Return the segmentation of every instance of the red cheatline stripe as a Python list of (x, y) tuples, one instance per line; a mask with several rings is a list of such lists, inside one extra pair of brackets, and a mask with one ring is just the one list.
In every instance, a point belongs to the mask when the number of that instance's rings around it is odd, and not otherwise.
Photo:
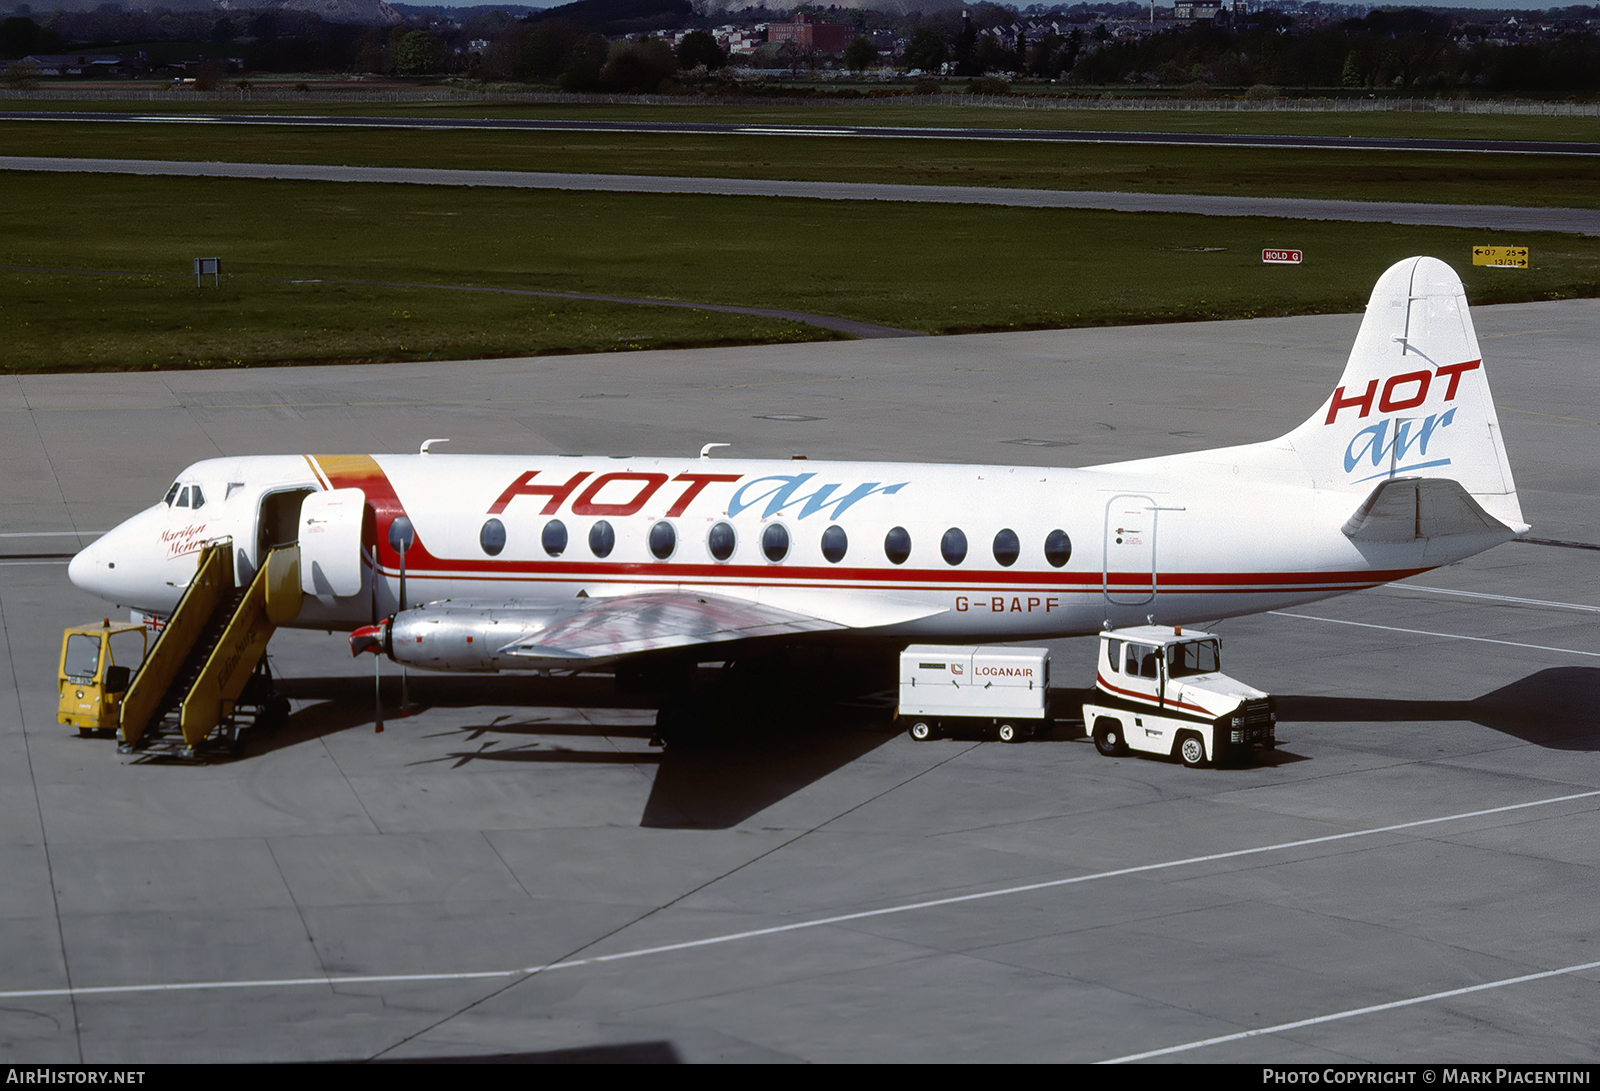
[[(1097, 685), (1111, 692), (1161, 708), (1161, 703), (1147, 695), (1115, 686), (1106, 681), (1097, 671)], [(1175, 700), (1166, 700), (1165, 705), (1180, 709), (1187, 710), (1205, 716), (1211, 716), (1207, 709)]]

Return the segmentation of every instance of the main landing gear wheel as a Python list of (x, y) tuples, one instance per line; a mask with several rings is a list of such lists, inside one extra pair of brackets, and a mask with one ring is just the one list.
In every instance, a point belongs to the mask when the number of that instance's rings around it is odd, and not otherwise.
[(996, 732), (996, 736), (999, 741), (1006, 743), (1013, 743), (1021, 741), (1021, 736), (1015, 725), (1006, 723), (998, 726)]
[(912, 740), (921, 742), (930, 740), (934, 734), (933, 728), (930, 722), (923, 720), (917, 720), (912, 723), (908, 730), (908, 734)]
[(1178, 746), (1180, 758), (1185, 766), (1191, 768), (1202, 768), (1206, 763), (1205, 749), (1203, 742), (1199, 736), (1192, 734), (1186, 734), (1181, 739)]
[(1123, 756), (1127, 751), (1126, 743), (1123, 737), (1120, 722), (1103, 720), (1096, 724), (1093, 735), (1094, 743), (1098, 752), (1105, 757)]

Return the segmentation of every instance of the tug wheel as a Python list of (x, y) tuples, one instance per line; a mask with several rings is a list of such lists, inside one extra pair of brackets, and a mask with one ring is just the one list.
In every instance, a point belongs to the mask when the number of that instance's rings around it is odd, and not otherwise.
[(1127, 747), (1120, 722), (1107, 718), (1103, 718), (1095, 724), (1093, 736), (1095, 747), (1101, 755), (1109, 757), (1121, 756), (1127, 753)]

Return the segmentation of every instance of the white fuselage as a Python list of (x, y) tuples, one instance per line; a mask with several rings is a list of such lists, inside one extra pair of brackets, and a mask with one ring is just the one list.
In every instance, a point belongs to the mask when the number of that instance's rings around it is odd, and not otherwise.
[(408, 456), (262, 456), (198, 462), (179, 478), (206, 498), (200, 509), (158, 504), (116, 528), (73, 561), (73, 582), (122, 605), (156, 613), (170, 613), (194, 569), (194, 556), (205, 542), (231, 537), (241, 580), (261, 562), (274, 497), (341, 488), (362, 488), (374, 522), (364, 535), (361, 594), (308, 597), (296, 626), (349, 629), (400, 609), (401, 554), (391, 545), (393, 521), (404, 515), (415, 529), (405, 556), (406, 606), (433, 600), (546, 603), (674, 589), (710, 592), (813, 615), (885, 636), (984, 642), (1079, 634), (1146, 620), (1180, 624), (1251, 613), (1369, 587), (1456, 559), (1503, 539), (1450, 540), (1445, 554), (1426, 543), (1356, 544), (1339, 531), (1352, 508), (1351, 494), (1313, 489), (1287, 453), (1266, 444), (1087, 469), (846, 462), (503, 457), (432, 454)]

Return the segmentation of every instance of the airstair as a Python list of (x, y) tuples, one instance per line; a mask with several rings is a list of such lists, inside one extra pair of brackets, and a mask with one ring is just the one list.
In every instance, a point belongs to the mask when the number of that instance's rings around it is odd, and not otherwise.
[(236, 587), (231, 540), (206, 545), (199, 557), (195, 575), (122, 700), (118, 730), (119, 752), (195, 758), (208, 749), (236, 749), (241, 730), (287, 712), (286, 702), (274, 693), (264, 651), (276, 628), (298, 615), (301, 604), (298, 545), (271, 550), (247, 587)]

